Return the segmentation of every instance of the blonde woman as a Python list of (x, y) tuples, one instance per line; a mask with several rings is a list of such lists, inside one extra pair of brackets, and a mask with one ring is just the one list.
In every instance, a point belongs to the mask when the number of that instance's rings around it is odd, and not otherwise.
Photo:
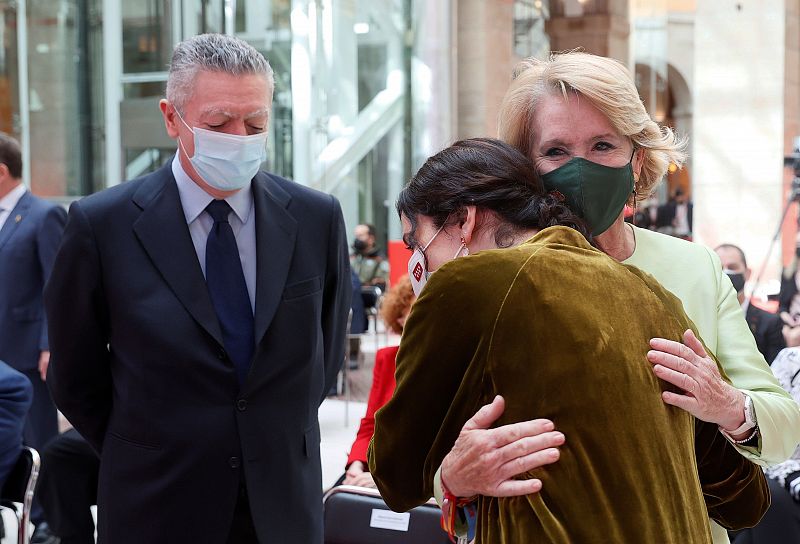
[[(500, 137), (530, 156), (547, 189), (563, 196), (570, 207), (589, 224), (597, 247), (618, 261), (636, 266), (652, 275), (680, 300), (706, 345), (719, 360), (731, 383), (722, 379), (714, 363), (692, 332), (687, 330), (682, 343), (660, 339), (651, 339), (648, 357), (656, 376), (679, 387), (681, 393), (663, 392), (663, 402), (684, 409), (702, 421), (717, 424), (722, 434), (746, 457), (765, 466), (788, 459), (800, 440), (800, 408), (776, 382), (750, 333), (730, 281), (724, 276), (717, 255), (706, 247), (632, 226), (623, 221), (623, 207), (649, 198), (671, 163), (681, 166), (685, 158), (684, 142), (669, 129), (657, 126), (646, 112), (629, 71), (616, 60), (579, 52), (554, 55), (548, 61), (523, 60), (502, 103), (498, 124)], [(547, 433), (558, 421), (533, 420), (490, 429), (505, 409), (502, 397), (483, 407), (464, 426), (450, 453), (445, 458), (434, 482), (439, 498), (444, 487), (450, 497), (515, 496), (539, 492), (542, 484), (538, 479), (518, 480), (515, 475), (537, 468), (552, 458), (554, 444), (546, 439)], [(715, 544), (729, 541), (724, 529), (712, 523)], [(615, 441), (615, 429), (608, 429), (608, 441)], [(565, 346), (564, 357), (569, 357), (569, 346)]]

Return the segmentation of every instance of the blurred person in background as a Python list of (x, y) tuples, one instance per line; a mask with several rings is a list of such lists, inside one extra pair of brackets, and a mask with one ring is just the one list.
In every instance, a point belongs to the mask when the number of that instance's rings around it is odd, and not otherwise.
[[(345, 468), (345, 474), (340, 483), (365, 487), (375, 487), (374, 481), (368, 468), (367, 449), (374, 433), (375, 414), (391, 397), (395, 388), (395, 362), (399, 346), (389, 346), (376, 351), (372, 383), (368, 399), (366, 415), (362, 419), (354, 442), (351, 448)], [(381, 316), (387, 328), (396, 334), (401, 335), (407, 317), (416, 298), (408, 275), (404, 275), (389, 290), (381, 306)]]
[(351, 267), (358, 276), (362, 286), (376, 286), (385, 289), (389, 278), (389, 263), (385, 256), (377, 245), (375, 225), (363, 223), (356, 226), (354, 230), (354, 240), (352, 246), (354, 252), (351, 256)]
[[(759, 350), (770, 365), (779, 352), (786, 346), (782, 331), (782, 323), (779, 316), (758, 307), (751, 302), (747, 304), (745, 317), (749, 327), (754, 336)], [(739, 303), (744, 307), (745, 301), (745, 283), (750, 280), (751, 271), (747, 266), (745, 254), (738, 246), (731, 244), (721, 244), (714, 249), (720, 259), (724, 272), (729, 278), (736, 292)]]
[[(25, 421), (33, 398), (33, 389), (30, 381), (26, 376), (0, 361), (0, 490), (20, 457), (23, 445), (23, 432)], [(4, 530), (2, 518), (0, 516), (0, 537), (4, 536)]]
[[(737, 534), (734, 544), (800, 544), (800, 446), (790, 459), (771, 467), (765, 469), (771, 494), (771, 505), (760, 522), (751, 529), (747, 529)], [(772, 369), (781, 385), (800, 403), (800, 348), (789, 348), (781, 351), (772, 363)]]
[[(683, 165), (685, 143), (670, 130), (652, 121), (641, 100), (629, 70), (616, 60), (577, 51), (553, 55), (548, 60), (526, 59), (519, 64), (500, 108), (498, 127), (500, 137), (530, 157), (548, 190), (564, 194), (567, 204), (590, 225), (596, 246), (619, 262), (631, 264), (648, 273), (679, 298), (710, 353), (714, 354), (732, 383), (725, 382), (709, 354), (699, 346), (692, 332), (682, 342), (654, 340), (648, 357), (656, 376), (676, 385), (678, 392), (664, 392), (663, 402), (687, 410), (700, 420), (718, 425), (721, 435), (733, 443), (743, 456), (765, 466), (788, 459), (800, 440), (800, 408), (776, 381), (749, 330), (735, 292), (714, 252), (702, 246), (624, 223), (623, 206), (648, 198), (667, 172), (668, 164)], [(480, 410), (466, 424), (434, 480), (437, 497), (441, 497), (443, 483), (456, 497), (523, 495), (534, 491), (533, 485), (518, 483), (513, 476), (526, 470), (539, 447), (532, 438), (536, 435), (523, 423), (492, 428), (506, 407), (501, 396)], [(728, 542), (727, 533), (717, 525), (711, 524), (716, 544)], [(498, 468), (510, 463), (520, 469), (511, 474)]]
[[(67, 213), (62, 207), (35, 196), (22, 183), (23, 168), (21, 147), (15, 139), (4, 133), (0, 133), (0, 359), (26, 376), (33, 387), (33, 401), (26, 420), (24, 434), (25, 444), (40, 451), (49, 440), (58, 434), (57, 411), (45, 381), (50, 357), (49, 339), (43, 299), (44, 286), (50, 274), (66, 221)], [(37, 532), (46, 530), (41, 507), (35, 497), (31, 517)]]

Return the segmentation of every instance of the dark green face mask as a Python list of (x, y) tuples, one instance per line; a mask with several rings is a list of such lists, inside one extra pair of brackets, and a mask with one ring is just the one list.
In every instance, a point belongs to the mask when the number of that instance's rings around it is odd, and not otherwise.
[(596, 236), (606, 231), (619, 216), (634, 188), (633, 170), (631, 162), (622, 167), (610, 167), (595, 163), (580, 157), (575, 157), (560, 167), (542, 176), (545, 188), (549, 191), (557, 191), (565, 196), (567, 205), (587, 222), (592, 234)]

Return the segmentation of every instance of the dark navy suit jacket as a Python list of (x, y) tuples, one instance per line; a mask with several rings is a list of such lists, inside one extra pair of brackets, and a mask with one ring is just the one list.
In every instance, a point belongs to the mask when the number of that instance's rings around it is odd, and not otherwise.
[(0, 360), (0, 488), (18, 459), (22, 446), (22, 434), (27, 413), (32, 401), (33, 391), (32, 386), (27, 377), (11, 368)]
[(216, 544), (227, 541), (241, 478), (246, 482), (254, 524), (262, 543), (322, 543), (320, 437), (317, 410), (342, 365), (351, 290), (346, 236), (340, 206), (336, 199), (274, 175), (259, 172), (252, 182), (256, 223), (257, 279), (255, 313), (255, 350), (247, 380), (239, 391), (234, 367), (224, 349), (221, 331), (192, 242), (169, 163), (157, 172), (88, 197), (72, 205), (64, 239), (44, 296), (50, 322), (51, 358), (48, 382), (58, 407), (101, 456), (98, 496), (100, 541), (121, 544), (190, 542)]
[(0, 359), (19, 371), (33, 371), (37, 369), (40, 352), (48, 349), (48, 336), (42, 296), (45, 282), (51, 270), (67, 217), (66, 211), (61, 207), (34, 196), (26, 191), (9, 215), (0, 232)]

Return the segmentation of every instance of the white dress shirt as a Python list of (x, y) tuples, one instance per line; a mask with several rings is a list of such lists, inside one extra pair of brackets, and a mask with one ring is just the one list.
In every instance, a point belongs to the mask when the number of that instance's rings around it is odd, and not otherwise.
[(0, 229), (2, 229), (9, 216), (27, 190), (25, 186), (21, 183), (0, 199)]
[[(181, 203), (201, 269), (205, 277), (206, 270), (206, 245), (208, 236), (213, 225), (213, 219), (205, 209), (214, 198), (195, 183), (184, 170), (177, 154), (172, 163), (172, 170), (176, 181)], [(229, 215), (229, 222), (235, 236), (252, 310), (255, 311), (256, 275), (256, 240), (254, 202), (251, 188), (245, 188), (226, 198), (234, 213)]]

